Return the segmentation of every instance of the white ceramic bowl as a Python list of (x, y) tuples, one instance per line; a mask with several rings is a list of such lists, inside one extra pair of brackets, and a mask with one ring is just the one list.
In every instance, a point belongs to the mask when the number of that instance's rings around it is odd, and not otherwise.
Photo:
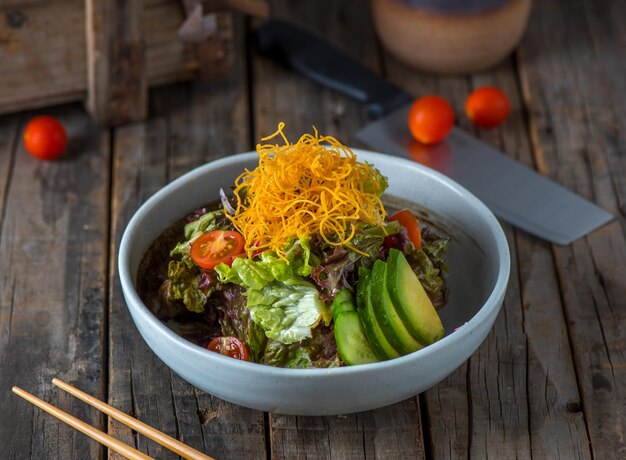
[(177, 179), (152, 196), (133, 216), (123, 235), (118, 260), (122, 288), (129, 310), (140, 333), (148, 345), (167, 366), (196, 387), (225, 400), (259, 410), (288, 414), (311, 415), (345, 414), (385, 406), (413, 396), (438, 383), (462, 364), (480, 345), (490, 330), (501, 307), (510, 271), (510, 257), (507, 242), (499, 223), (486, 206), (466, 190), (445, 176), (409, 160), (354, 149), (359, 160), (374, 164), (389, 180), (388, 196), (405, 198), (428, 211), (428, 217), (435, 226), (445, 229), (452, 240), (446, 257), (449, 267), (447, 279), (450, 294), (448, 304), (439, 312), (446, 330), (446, 336), (434, 344), (409, 355), (380, 363), (329, 369), (284, 369), (236, 360), (206, 350), (180, 337), (158, 320), (139, 298), (136, 289), (136, 276), (141, 258), (152, 241), (167, 227), (191, 211), (218, 198), (220, 188), (227, 189), (245, 167), (254, 168), (259, 160), (255, 152), (235, 155), (206, 164)]

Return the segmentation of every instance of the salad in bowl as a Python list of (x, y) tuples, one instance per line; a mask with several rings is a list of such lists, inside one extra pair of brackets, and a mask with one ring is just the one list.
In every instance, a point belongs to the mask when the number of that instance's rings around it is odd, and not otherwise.
[(450, 241), (419, 221), (410, 209), (395, 209), (382, 202), (389, 180), (371, 163), (359, 161), (354, 152), (329, 135), (305, 134), (295, 144), (288, 141), (281, 122), (277, 131), (257, 145), (258, 167), (244, 170), (229, 189), (221, 188), (219, 196), (207, 197), (207, 204), (195, 210), (162, 233), (145, 252), (138, 269), (137, 293), (154, 314), (178, 334), (199, 346), (232, 358), (283, 368), (329, 368), (381, 362), (415, 352), (443, 338), (445, 330), (437, 313), (447, 302), (445, 253)]

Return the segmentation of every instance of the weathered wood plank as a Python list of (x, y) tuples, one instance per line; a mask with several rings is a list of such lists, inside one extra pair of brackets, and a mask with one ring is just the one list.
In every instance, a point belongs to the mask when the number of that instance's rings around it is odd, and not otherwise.
[(377, 410), (348, 415), (323, 417), (299, 417), (272, 415), (272, 458), (335, 458), (339, 459), (352, 458), (413, 458), (424, 456), (421, 429), (421, 423), (416, 398)]
[[(554, 0), (544, 2), (536, 10), (530, 23), (529, 33), (521, 49), (521, 73), (524, 84), (524, 97), (531, 103), (530, 122), (531, 133), (540, 166), (545, 173), (617, 214), (617, 220), (569, 246), (555, 248), (554, 253), (582, 400), (582, 410), (585, 417), (594, 458), (620, 458), (626, 455), (624, 428), (626, 424), (626, 344), (624, 328), (626, 317), (626, 284), (622, 281), (626, 269), (626, 239), (624, 235), (624, 153), (626, 138), (620, 127), (626, 123), (626, 116), (623, 105), (625, 62), (622, 56), (625, 44), (625, 27), (621, 19), (626, 13), (626, 7), (621, 1), (591, 6), (581, 1), (569, 2)], [(567, 20), (563, 20), (563, 11), (567, 11)], [(576, 409), (574, 402), (569, 409)]]
[[(14, 9), (3, 14), (0, 23), (0, 66), (1, 70), (0, 112), (4, 113), (15, 110), (34, 107), (38, 100), (62, 102), (79, 99), (85, 94), (86, 84), (85, 46), (75, 46), (75, 37), (84, 37), (84, 10), (82, 0), (67, 0), (62, 2), (51, 2), (22, 9)], [(51, 16), (56, 20), (50, 21)]]
[[(180, 84), (154, 91), (152, 95), (152, 117), (146, 122), (115, 129), (113, 192), (112, 198), (113, 234), (112, 259), (116, 254), (123, 229), (138, 206), (166, 183), (197, 166), (213, 159), (249, 149), (247, 85), (244, 46), (244, 29), (239, 21), (236, 32), (238, 55), (233, 72), (230, 76), (205, 83)], [(146, 346), (132, 323), (121, 293), (115, 262), (111, 262), (110, 371), (109, 396), (111, 404), (137, 416), (148, 423), (217, 458), (257, 458), (265, 456), (264, 416), (262, 412), (246, 409), (217, 399), (194, 388), (169, 371)], [(176, 458), (173, 454), (142, 437), (136, 437), (130, 430), (111, 421), (108, 429), (113, 435), (158, 458)]]
[(2, 116), (0, 119), (0, 233), (2, 226), (6, 194), (12, 169), (13, 161), (16, 149), (15, 147), (19, 139), (19, 116)]
[[(34, 2), (2, 11), (0, 26), (0, 113), (7, 113), (15, 111), (86, 99), (87, 93), (87, 56), (85, 42), (85, 0), (64, 0), (52, 2)], [(183, 20), (183, 12), (179, 2), (173, 0), (158, 2), (146, 0), (141, 29), (145, 37), (145, 55), (147, 78), (149, 85), (156, 85), (194, 78), (199, 68), (198, 59), (191, 46), (186, 45), (178, 39), (176, 32)]]
[[(254, 80), (255, 128), (255, 142), (261, 137), (276, 131), (277, 124), (281, 121), (286, 121), (286, 134), (296, 138), (302, 133), (312, 131), (313, 125), (322, 132), (333, 135), (345, 142), (351, 141), (351, 135), (367, 121), (365, 110), (357, 103), (332, 91), (324, 89), (291, 71), (287, 71), (262, 57), (256, 57), (253, 62)], [(301, 2), (296, 4), (285, 1), (272, 1), (272, 13), (274, 17), (290, 21), (324, 37), (356, 58), (369, 67), (376, 68), (379, 64), (369, 11), (365, 9), (354, 9), (349, 1), (326, 2), (322, 5), (318, 2)]]
[[(513, 416), (506, 417), (504, 437), (501, 441), (518, 450), (517, 457), (532, 456), (536, 458), (591, 458), (582, 414), (570, 413), (566, 405), (580, 399), (576, 378), (552, 255), (548, 245), (521, 232), (516, 232), (511, 244), (515, 249), (514, 263), (517, 267), (511, 273), (518, 292), (514, 310), (504, 306), (505, 315), (512, 311), (517, 318), (516, 322), (502, 330), (495, 329), (500, 341), (510, 343), (509, 353), (500, 356), (506, 369), (510, 365), (507, 355), (512, 356), (514, 366), (527, 368), (518, 370), (519, 379), (514, 375), (514, 392), (501, 392), (500, 397)], [(479, 75), (472, 79), (474, 87), (490, 84), (501, 88), (511, 97), (513, 108), (512, 115), (501, 129), (478, 131), (480, 137), (489, 143), (499, 146), (512, 157), (529, 166), (533, 166), (532, 150), (528, 139), (523, 104), (520, 98), (520, 89), (512, 65), (503, 65), (486, 75)], [(515, 405), (527, 404), (521, 412)], [(510, 401), (506, 396), (516, 396)], [(504, 369), (501, 363), (498, 370)]]
[(142, 1), (119, 1), (107, 0), (101, 1), (87, 0), (85, 6), (87, 58), (87, 108), (97, 121), (105, 125), (116, 125), (144, 119), (147, 114), (147, 74), (145, 58), (145, 39), (141, 29), (144, 6)]
[[(102, 335), (107, 329), (104, 321), (108, 228), (109, 151), (106, 136), (98, 130), (79, 106), (74, 105), (55, 109), (52, 113), (64, 123), (70, 138), (69, 150), (63, 158), (54, 162), (42, 162), (31, 157), (14, 140), (9, 151), (3, 144), (3, 154), (14, 155), (14, 165), (9, 171), (0, 238), (0, 389), (3, 420), (0, 426), (0, 442), (8, 458), (59, 458), (96, 457), (101, 450), (98, 444), (13, 395), (10, 391), (11, 385), (17, 385), (94, 425), (102, 427), (103, 420), (98, 413), (52, 386), (51, 378), (58, 377), (98, 397), (103, 398), (102, 366)], [(2, 129), (15, 129), (15, 123), (5, 117)]]
[(145, 36), (146, 46), (146, 57), (149, 85), (154, 86), (179, 81), (191, 80), (197, 76), (199, 67), (197, 55), (192, 47), (178, 39), (177, 31), (184, 20), (184, 13), (180, 1), (165, 1), (157, 2), (144, 0), (145, 9), (143, 15), (143, 21), (142, 30)]
[[(590, 454), (587, 446), (584, 422), (580, 414), (570, 413), (579, 397), (555, 272), (549, 247), (504, 225), (512, 252), (512, 270), (509, 288), (503, 310), (487, 340), (467, 364), (425, 394), (432, 448), (435, 458), (463, 457), (529, 458), (532, 454), (544, 458), (588, 458)], [(386, 65), (390, 78), (417, 96), (429, 93), (441, 94), (448, 98), (456, 109), (459, 124), (510, 155), (532, 167), (533, 163), (515, 72), (511, 60), (488, 72), (467, 79), (462, 77), (438, 78), (417, 74), (389, 59)], [(488, 84), (497, 85), (511, 97), (514, 110), (506, 124), (495, 130), (475, 130), (464, 115), (464, 100), (472, 88)], [(546, 326), (552, 332), (546, 335)]]
[[(270, 418), (272, 457), (277, 459), (310, 458), (419, 458), (425, 457), (418, 400), (414, 398), (391, 406), (373, 411), (337, 417), (301, 417), (272, 414)], [(367, 119), (364, 108), (352, 100), (320, 87), (300, 76), (256, 55), (253, 59), (255, 140), (274, 132), (279, 121), (286, 121), (285, 131), (290, 138), (297, 139), (303, 132), (311, 132), (314, 125), (321, 133), (332, 135), (347, 143), (351, 141), (351, 136)], [(376, 68), (380, 65), (368, 8), (357, 8), (349, 1), (319, 3), (274, 1), (272, 5), (272, 15), (295, 22), (315, 33), (320, 34), (370, 67)]]
[[(465, 458), (469, 457), (472, 425), (469, 421), (471, 401), (468, 390), (469, 380), (469, 363), (465, 363), (445, 380), (433, 388), (421, 395), (427, 417), (425, 423), (428, 431), (429, 443), (433, 458)], [(468, 78), (462, 77), (434, 77), (429, 74), (418, 72), (400, 63), (387, 52), (383, 52), (386, 74), (388, 79), (417, 97), (428, 94), (439, 94), (447, 98), (455, 109), (458, 123), (465, 128), (471, 129), (470, 125), (461, 115), (465, 97), (470, 86)]]

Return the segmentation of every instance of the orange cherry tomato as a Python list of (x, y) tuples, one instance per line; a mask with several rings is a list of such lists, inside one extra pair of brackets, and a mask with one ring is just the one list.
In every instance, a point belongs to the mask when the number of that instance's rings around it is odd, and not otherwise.
[(421, 232), (419, 227), (419, 223), (416, 217), (410, 211), (405, 209), (406, 210), (401, 210), (395, 213), (389, 217), (388, 221), (397, 221), (400, 225), (406, 229), (408, 238), (409, 238), (417, 250), (420, 248), (422, 243)]
[(67, 137), (66, 132), (61, 123), (54, 117), (47, 115), (42, 115), (32, 118), (27, 124), (23, 133), (23, 140), (25, 148), (33, 157), (44, 160), (52, 160), (58, 158), (65, 150), (67, 146)]
[(244, 342), (235, 337), (230, 336), (228, 337), (218, 337), (211, 340), (207, 347), (208, 350), (227, 356), (245, 361), (249, 361), (249, 354), (248, 349)]
[(455, 117), (453, 109), (447, 101), (440, 96), (431, 95), (418, 98), (411, 107), (408, 118), (408, 126), (413, 137), (418, 141), (425, 144), (434, 144), (443, 140), (451, 130), (453, 126)]
[(233, 231), (224, 231), (216, 230), (205, 233), (192, 242), (190, 254), (196, 264), (205, 269), (212, 269), (220, 263), (224, 263), (230, 266), (235, 258), (244, 252), (244, 241), (243, 237), (240, 233)]
[(497, 126), (507, 119), (511, 110), (510, 102), (506, 94), (498, 88), (487, 86), (474, 90), (468, 97), (466, 101), (465, 108), (466, 113), (470, 120), (477, 126), (484, 128), (491, 128)]

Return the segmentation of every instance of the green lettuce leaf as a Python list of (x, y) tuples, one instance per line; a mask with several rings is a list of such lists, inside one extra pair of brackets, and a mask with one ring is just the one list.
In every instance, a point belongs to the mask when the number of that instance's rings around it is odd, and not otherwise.
[(285, 253), (285, 258), (281, 258), (274, 251), (265, 251), (260, 254), (258, 259), (236, 258), (233, 262), (231, 268), (222, 263), (216, 267), (221, 282), (238, 284), (250, 289), (259, 289), (273, 281), (286, 282), (293, 279), (310, 275), (313, 268), (310, 263), (316, 257), (311, 254), (309, 239), (301, 239), (293, 241)]
[(267, 345), (260, 363), (279, 367), (294, 368), (320, 368), (337, 367), (341, 365), (341, 360), (337, 352), (335, 342), (334, 335), (332, 329), (321, 326), (314, 329), (312, 337), (301, 342), (292, 344), (285, 344), (269, 339)]
[(357, 252), (341, 247), (334, 248), (332, 252), (327, 251), (322, 254), (321, 261), (314, 270), (311, 277), (322, 292), (324, 297), (332, 298), (342, 288), (351, 288), (354, 282), (355, 275), (360, 267), (371, 268), (375, 260), (380, 258), (381, 247), (385, 239), (389, 235), (399, 232), (402, 228), (398, 222), (385, 223), (383, 227), (374, 224), (360, 223), (350, 244), (361, 252)]
[(286, 344), (299, 342), (312, 336), (311, 330), (319, 323), (324, 305), (319, 298), (318, 290), (310, 283), (301, 279), (293, 279), (286, 282), (274, 282), (267, 285), (261, 290), (247, 290), (248, 305), (252, 320), (263, 328), (267, 337)]
[(188, 266), (184, 261), (171, 260), (168, 265), (168, 278), (170, 282), (169, 288), (167, 294), (167, 301), (182, 300), (188, 310), (195, 312), (202, 312), (207, 299), (207, 294), (203, 293), (199, 288), (197, 268), (194, 266)]
[(443, 276), (448, 268), (443, 256), (450, 242), (448, 238), (439, 238), (427, 233), (423, 239), (423, 246), (418, 250), (411, 246), (406, 254), (407, 260), (416, 274), (430, 299), (436, 309), (442, 308), (447, 301), (447, 290)]
[(295, 239), (288, 247), (285, 252), (285, 256), (289, 263), (290, 268), (297, 274), (304, 277), (309, 276), (316, 265), (319, 264), (319, 260), (311, 253), (310, 241), (310, 237), (304, 237), (306, 238)]
[(197, 220), (187, 223), (184, 228), (185, 239), (193, 241), (195, 239), (203, 233), (217, 229), (217, 218), (225, 213), (221, 209), (216, 211), (208, 212), (200, 216)]
[[(365, 223), (360, 223), (353, 239), (350, 244), (362, 252), (368, 254), (368, 257), (362, 260), (364, 266), (369, 268), (379, 256), (379, 252), (385, 238), (390, 235), (400, 232), (403, 227), (396, 221), (384, 223), (382, 227), (378, 225)], [(352, 256), (356, 261), (359, 257), (364, 258), (360, 254), (356, 253)]]
[(362, 180), (364, 192), (376, 194), (377, 196), (381, 196), (388, 187), (388, 182), (387, 177), (382, 174), (379, 170), (372, 165), (366, 162), (365, 164), (369, 166), (370, 171)]
[(193, 241), (204, 233), (210, 231), (220, 229), (219, 221), (219, 217), (223, 216), (223, 211), (220, 210), (216, 211), (208, 212), (200, 216), (197, 220), (187, 223), (184, 228), (185, 241), (178, 242), (170, 252), (171, 257), (178, 255), (181, 261), (190, 268), (196, 265), (190, 256), (191, 244)]
[(244, 340), (247, 345), (251, 355), (252, 361), (258, 362), (265, 349), (267, 340), (263, 329), (259, 326), (251, 319), (250, 314), (246, 306), (246, 299), (243, 294), (243, 287), (232, 284), (224, 287), (209, 299), (209, 307), (213, 307), (217, 310), (221, 312), (220, 321), (221, 330), (223, 336), (233, 336)]
[(267, 337), (285, 343), (295, 343), (311, 336), (311, 331), (322, 318), (327, 325), (332, 318), (332, 311), (319, 297), (319, 293), (314, 285), (301, 278), (312, 271), (310, 263), (311, 257), (308, 240), (297, 240), (286, 251), (286, 260), (271, 251), (264, 251), (257, 260), (238, 258), (234, 260), (231, 267), (221, 264), (215, 267), (221, 282), (238, 284), (246, 289), (247, 303), (253, 321), (262, 327)]
[(231, 283), (240, 285), (248, 289), (261, 289), (266, 285), (276, 279), (271, 270), (267, 267), (265, 263), (256, 262), (246, 258), (236, 258), (230, 267), (223, 263), (216, 266), (215, 269), (218, 274), (220, 283)]
[(188, 310), (195, 312), (202, 312), (207, 299), (213, 291), (203, 292), (199, 287), (198, 277), (200, 270), (190, 256), (191, 244), (194, 240), (205, 232), (223, 228), (223, 210), (218, 210), (203, 214), (197, 219), (186, 224), (184, 228), (185, 240), (177, 243), (170, 252), (171, 257), (179, 256), (170, 261), (168, 267), (168, 278), (170, 282), (167, 293), (167, 301), (182, 300)]

